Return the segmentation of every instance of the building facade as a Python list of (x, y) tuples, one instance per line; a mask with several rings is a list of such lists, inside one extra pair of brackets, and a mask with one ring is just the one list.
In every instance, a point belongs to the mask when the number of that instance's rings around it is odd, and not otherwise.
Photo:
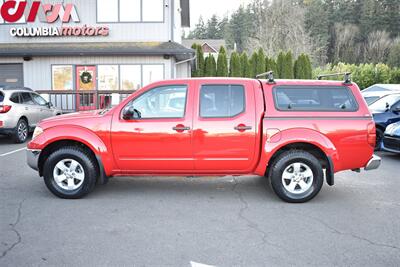
[(53, 104), (67, 110), (85, 110), (106, 107), (117, 103), (129, 93), (157, 80), (176, 78), (189, 77), (194, 56), (194, 51), (181, 45), (181, 28), (189, 26), (189, 0), (74, 0), (12, 1), (0, 0), (1, 9), (0, 28), (0, 86), (28, 87), (44, 93)]

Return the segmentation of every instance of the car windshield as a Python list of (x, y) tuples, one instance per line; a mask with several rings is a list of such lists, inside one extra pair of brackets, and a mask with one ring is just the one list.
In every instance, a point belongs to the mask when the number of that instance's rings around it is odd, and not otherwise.
[(369, 97), (365, 97), (365, 99), (368, 105), (370, 105), (379, 99), (381, 97), (376, 96), (373, 96)]
[(384, 112), (388, 109), (390, 109), (392, 106), (394, 104), (400, 100), (400, 94), (392, 94), (394, 95), (389, 95), (385, 96), (373, 103), (369, 106), (371, 110), (375, 111)]

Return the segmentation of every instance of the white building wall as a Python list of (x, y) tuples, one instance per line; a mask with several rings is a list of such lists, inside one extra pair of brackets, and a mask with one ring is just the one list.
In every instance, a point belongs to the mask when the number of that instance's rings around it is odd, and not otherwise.
[[(35, 90), (51, 90), (52, 84), (52, 65), (111, 65), (134, 64), (140, 64), (144, 65), (149, 64), (164, 64), (164, 79), (171, 79), (171, 61), (163, 59), (163, 57), (150, 57), (126, 56), (124, 57), (35, 57), (33, 60), (24, 62), (24, 83), (26, 87), (29, 87)], [(0, 58), (0, 62), (3, 62), (4, 58)]]
[[(180, 36), (181, 32), (179, 6), (179, 1), (176, 0), (164, 0), (164, 22), (133, 22), (107, 23), (97, 22), (97, 0), (70, 0), (66, 1), (54, 0), (47, 0), (41, 2), (55, 4), (64, 2), (64, 4), (70, 3), (75, 5), (79, 14), (80, 22), (78, 23), (71, 22), (63, 25), (60, 20), (54, 23), (49, 24), (40, 22), (38, 16), (35, 23), (15, 24), (0, 24), (0, 43), (23, 43), (32, 42), (36, 43), (45, 42), (119, 42), (125, 41), (136, 42), (165, 42), (172, 40), (174, 33), (171, 33), (171, 26), (172, 20), (176, 21), (173, 28), (176, 32), (175, 36)], [(9, 32), (11, 28), (20, 27), (39, 27), (82, 26), (86, 24), (89, 26), (106, 26), (110, 28), (110, 32), (109, 36), (83, 37), (85, 36), (73, 37), (12, 37)], [(174, 6), (175, 11), (174, 19), (172, 17), (171, 6), (172, 1), (175, 1)]]

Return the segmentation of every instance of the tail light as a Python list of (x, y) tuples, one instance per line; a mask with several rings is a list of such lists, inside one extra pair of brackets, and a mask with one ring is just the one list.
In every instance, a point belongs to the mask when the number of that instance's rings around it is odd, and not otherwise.
[(376, 141), (376, 127), (374, 122), (370, 122), (367, 127), (367, 138), (368, 144), (369, 144), (373, 147), (375, 147)]
[(6, 113), (10, 111), (12, 106), (8, 105), (1, 105), (0, 108), (0, 113)]

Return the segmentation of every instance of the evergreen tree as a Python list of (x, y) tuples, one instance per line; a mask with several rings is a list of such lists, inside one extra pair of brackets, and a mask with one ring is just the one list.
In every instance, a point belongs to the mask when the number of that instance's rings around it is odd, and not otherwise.
[(257, 53), (256, 65), (255, 70), (255, 76), (259, 74), (261, 74), (265, 72), (266, 66), (264, 50), (261, 48), (260, 47)]
[(216, 75), (216, 62), (214, 56), (210, 54), (211, 55), (208, 55), (205, 61), (205, 71), (204, 76), (207, 77), (215, 77)]
[(312, 79), (313, 72), (312, 65), (311, 61), (308, 55), (304, 54), (304, 58), (305, 70), (305, 75), (304, 79)]
[(277, 64), (275, 60), (274, 59), (267, 56), (265, 60), (265, 64), (266, 66), (265, 70), (266, 72), (273, 71), (274, 75), (274, 78), (279, 78), (279, 75), (277, 69)]
[(287, 79), (293, 79), (294, 77), (293, 68), (294, 70), (293, 63), (293, 55), (291, 51), (288, 51), (285, 56), (284, 73), (284, 74), (282, 78)]
[(219, 77), (227, 77), (229, 73), (228, 72), (228, 67), (226, 51), (224, 47), (222, 45), (219, 51), (217, 62), (217, 71), (216, 75)]
[(204, 75), (205, 62), (204, 55), (201, 45), (197, 45), (196, 49), (197, 57), (197, 77), (203, 77)]
[(191, 48), (194, 50), (196, 50), (196, 67), (194, 68), (192, 68), (191, 73), (191, 77), (199, 77), (198, 59), (198, 55), (197, 50), (198, 45), (196, 44), (192, 44)]
[(256, 78), (254, 77), (258, 74), (257, 72), (257, 68), (258, 54), (257, 52), (253, 52), (252, 56), (250, 58), (249, 63), (250, 67), (250, 71), (249, 73), (251, 78)]
[(240, 56), (240, 69), (241, 77), (245, 77), (249, 78), (251, 77), (251, 73), (249, 60), (246, 52), (243, 52)]
[(285, 53), (282, 51), (280, 51), (277, 57), (277, 74), (279, 78), (285, 78), (285, 70), (284, 72), (286, 58)]
[(231, 55), (229, 67), (229, 76), (232, 77), (242, 77), (241, 69), (240, 60), (239, 54), (237, 52), (233, 52)]

